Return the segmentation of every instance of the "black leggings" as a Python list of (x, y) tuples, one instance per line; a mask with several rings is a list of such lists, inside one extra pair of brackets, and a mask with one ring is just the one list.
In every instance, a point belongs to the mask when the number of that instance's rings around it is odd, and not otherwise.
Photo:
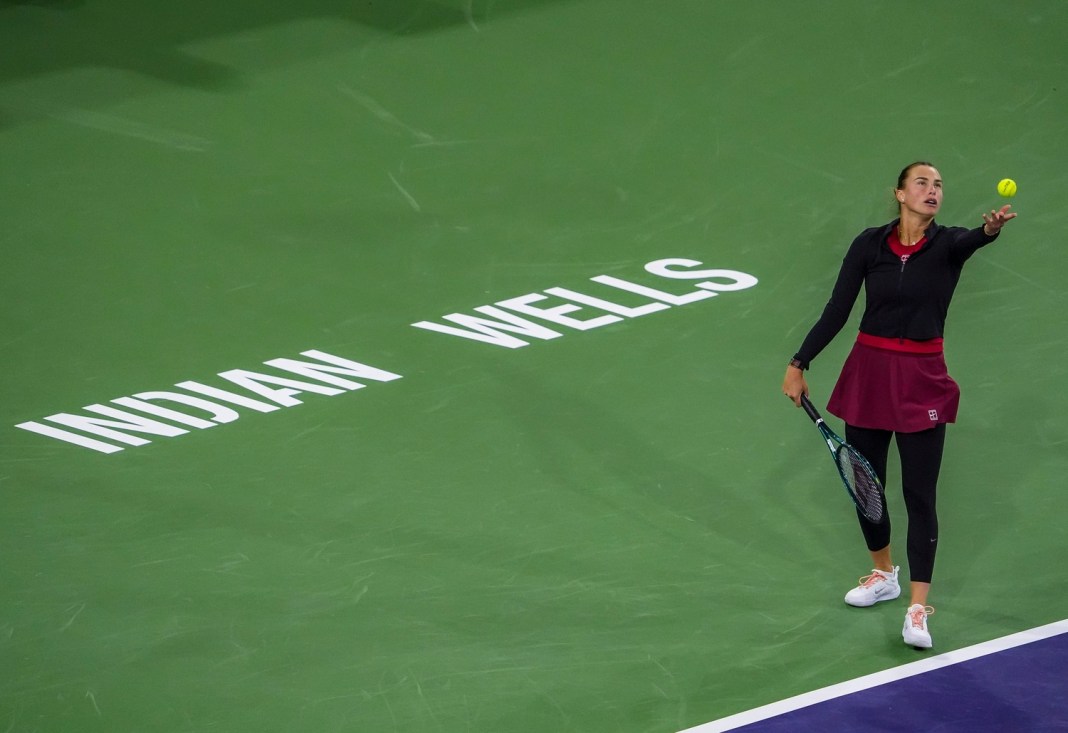
[[(938, 522), (936, 510), (936, 490), (945, 439), (945, 424), (940, 424), (934, 428), (917, 433), (897, 433), (846, 425), (846, 440), (860, 451), (873, 466), (881, 482), (886, 486), (887, 461), (891, 437), (895, 435), (901, 464), (901, 484), (908, 518), (907, 553), (911, 581), (930, 583), (932, 575), (938, 540)], [(861, 528), (869, 550), (874, 552), (890, 545), (891, 527), (888, 514), (884, 524), (875, 524), (867, 520), (858, 512)], [(884, 496), (883, 502), (885, 511), (886, 501)]]

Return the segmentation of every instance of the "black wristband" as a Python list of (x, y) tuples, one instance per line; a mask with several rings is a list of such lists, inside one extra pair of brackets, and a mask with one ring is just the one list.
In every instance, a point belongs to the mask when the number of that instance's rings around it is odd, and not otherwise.
[(794, 367), (803, 371), (809, 366), (796, 355), (789, 361), (789, 366)]

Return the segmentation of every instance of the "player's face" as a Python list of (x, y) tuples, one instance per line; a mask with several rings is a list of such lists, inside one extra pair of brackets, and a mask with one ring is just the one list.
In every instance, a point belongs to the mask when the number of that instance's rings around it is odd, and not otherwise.
[(941, 206), (943, 194), (942, 180), (938, 170), (930, 166), (915, 166), (907, 174), (903, 188), (897, 190), (897, 197), (902, 207), (922, 216), (934, 216)]

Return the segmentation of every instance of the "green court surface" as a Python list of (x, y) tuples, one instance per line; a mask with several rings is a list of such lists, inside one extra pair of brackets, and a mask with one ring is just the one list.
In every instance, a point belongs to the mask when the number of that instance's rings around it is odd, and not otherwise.
[[(870, 567), (853, 514), (815, 429), (779, 392), (785, 364), (823, 307), (847, 244), (862, 228), (888, 222), (897, 171), (916, 158), (934, 161), (947, 181), (941, 223), (974, 226), (999, 200), (997, 180), (1016, 179), (1018, 220), (967, 264), (947, 326), (947, 361), (963, 392), (960, 420), (950, 430), (940, 493), (941, 546), (931, 599), (937, 653), (1068, 618), (1063, 556), (1068, 498), (1066, 256), (1068, 7), (1062, 0), (945, 4), (575, 0), (449, 0), (137, 3), (128, 0), (0, 1), (0, 367), (0, 731), (349, 731), (667, 733), (923, 657), (900, 642), (901, 605), (851, 610), (840, 597)], [(495, 318), (485, 305), (528, 321), (490, 343), (411, 324), (459, 327), (447, 314)], [(815, 363), (808, 382), (821, 408), (852, 341), (859, 314)], [(84, 421), (118, 419), (86, 408), (121, 410), (142, 432)], [(892, 461), (890, 497), (899, 535), (905, 524)]]

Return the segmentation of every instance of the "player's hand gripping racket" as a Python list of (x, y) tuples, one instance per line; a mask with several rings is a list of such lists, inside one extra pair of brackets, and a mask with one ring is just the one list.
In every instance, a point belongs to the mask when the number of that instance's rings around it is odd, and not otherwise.
[(874, 470), (866, 458), (839, 436), (829, 427), (806, 395), (802, 394), (801, 403), (806, 412), (816, 425), (830, 450), (841, 478), (849, 495), (861, 513), (872, 522), (881, 523), (885, 518), (883, 503), (883, 488)]

